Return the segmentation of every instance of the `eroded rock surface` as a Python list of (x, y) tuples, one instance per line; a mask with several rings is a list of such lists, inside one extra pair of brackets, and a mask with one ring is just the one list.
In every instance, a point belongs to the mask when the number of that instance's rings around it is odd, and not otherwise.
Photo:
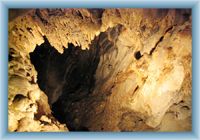
[(9, 23), (9, 86), (8, 103), (9, 131), (68, 131), (67, 127), (71, 130), (94, 131), (191, 131), (191, 103), (192, 89), (191, 84), (192, 78), (191, 63), (192, 61), (191, 10), (187, 9), (162, 9), (158, 10), (154, 9), (33, 9), (18, 16), (14, 15)]

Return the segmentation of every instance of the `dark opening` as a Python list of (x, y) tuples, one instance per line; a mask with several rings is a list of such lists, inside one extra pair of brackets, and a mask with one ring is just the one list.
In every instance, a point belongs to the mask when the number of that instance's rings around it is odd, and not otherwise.
[(10, 53), (8, 57), (8, 58), (10, 62), (13, 58), (13, 57)]
[[(87, 126), (86, 120), (90, 121), (90, 117), (87, 112), (87, 107), (90, 103), (95, 84), (95, 77), (94, 77), (98, 64), (100, 60), (100, 56), (110, 52), (114, 51), (114, 39), (109, 39), (109, 37), (116, 38), (120, 31), (121, 25), (111, 28), (110, 28), (105, 32), (100, 33), (100, 35), (94, 38), (90, 45), (90, 49), (82, 50), (80, 46), (75, 46), (72, 44), (68, 44), (68, 48), (64, 50), (63, 54), (61, 54), (49, 44), (48, 38), (44, 37), (45, 42), (39, 46), (36, 46), (34, 52), (30, 53), (30, 57), (31, 61), (35, 68), (38, 73), (37, 82), (40, 88), (48, 97), (48, 102), (51, 107), (52, 113), (57, 120), (61, 123), (65, 123), (70, 131), (89, 131), (89, 126)], [(83, 100), (86, 103), (81, 104)]]
[(13, 60), (14, 56), (13, 58), (14, 53), (15, 49), (14, 51), (11, 47), (9, 50), (9, 51), (8, 55), (9, 53), (8, 58), (9, 62)]
[(52, 109), (54, 116), (62, 123), (66, 123), (70, 130), (76, 130), (87, 131), (88, 129), (83, 126), (78, 127), (80, 128), (75, 128), (70, 122), (71, 120), (70, 115), (66, 114), (65, 108), (66, 104), (70, 104), (75, 101), (81, 100), (82, 98), (87, 97), (90, 93), (93, 87), (95, 82), (94, 75), (100, 58), (99, 53), (99, 47), (95, 45), (95, 43), (91, 46), (89, 50), (83, 50), (78, 46), (75, 47), (73, 44), (68, 44), (68, 48), (64, 49), (64, 53), (61, 54), (55, 49), (51, 46), (46, 37), (44, 37), (45, 42), (39, 46), (37, 46), (34, 52), (30, 53), (30, 57), (31, 61), (38, 73), (38, 80), (37, 82), (41, 90), (42, 90), (46, 93), (48, 97), (48, 101)]
[(142, 56), (140, 52), (141, 51), (137, 51), (134, 56), (135, 56), (135, 57), (138, 61)]

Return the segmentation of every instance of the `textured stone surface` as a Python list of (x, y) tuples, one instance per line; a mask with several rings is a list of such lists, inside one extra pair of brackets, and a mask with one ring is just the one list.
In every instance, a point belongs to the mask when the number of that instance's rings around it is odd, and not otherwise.
[[(33, 9), (18, 16), (14, 15), (10, 18), (9, 27), (9, 92), (8, 96), (9, 120), (9, 131), (67, 131), (66, 127), (58, 122), (66, 123), (69, 128), (73, 130), (108, 131), (191, 131), (191, 89), (192, 74), (191, 67), (192, 44), (191, 27), (191, 11), (187, 9), (182, 10), (168, 9), (87, 9)], [(56, 82), (51, 89), (48, 83), (52, 81), (50, 76), (41, 82), (46, 86), (43, 90), (37, 80), (37, 75), (52, 75), (45, 66), (38, 71), (36, 66), (31, 63), (29, 54), (35, 50), (36, 46), (44, 47), (40, 44), (45, 43), (44, 35), (56, 52), (56, 57), (46, 54), (51, 61), (44, 59), (46, 64), (52, 64), (55, 60), (55, 65), (51, 67), (60, 72), (60, 78), (64, 77), (65, 80), (57, 80), (63, 83)], [(81, 49), (72, 52), (71, 55), (64, 54), (69, 42), (76, 46), (81, 46)], [(70, 75), (72, 71), (77, 67), (80, 71), (76, 71), (77, 79), (69, 76), (66, 78), (62, 74), (62, 70), (66, 69), (64, 73)], [(66, 66), (57, 63), (56, 58), (59, 54), (66, 58)], [(87, 77), (82, 78), (80, 83), (80, 75), (82, 69)], [(49, 104), (52, 105), (53, 112), (58, 121), (52, 116)], [(81, 85), (76, 88), (69, 88), (78, 83)], [(92, 81), (94, 86), (89, 86)], [(59, 78), (57, 75), (53, 80)], [(89, 53), (84, 54), (84, 50)], [(92, 69), (89, 67), (97, 67)]]

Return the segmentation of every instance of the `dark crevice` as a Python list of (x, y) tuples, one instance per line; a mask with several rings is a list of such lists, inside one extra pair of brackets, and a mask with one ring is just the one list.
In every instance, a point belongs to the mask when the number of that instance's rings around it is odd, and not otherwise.
[(170, 27), (165, 31), (165, 34), (171, 30), (172, 30), (174, 26)]
[(28, 27), (26, 28), (30, 33), (32, 30), (32, 28)]
[(10, 53), (8, 57), (9, 61), (13, 60), (13, 57)]
[(27, 98), (23, 95), (19, 94), (17, 94), (14, 98), (13, 102), (16, 102), (21, 100), (22, 99)]
[(162, 38), (161, 36), (159, 40), (156, 44), (155, 47), (153, 47), (150, 51), (150, 55), (152, 55), (152, 54), (160, 42), (162, 42), (162, 41), (164, 37), (163, 35)]
[(139, 88), (139, 86), (137, 86), (134, 91), (134, 94)]
[(44, 25), (47, 25), (48, 23), (48, 21), (42, 17), (42, 15), (40, 11), (40, 9), (36, 9), (35, 14), (41, 21)]
[(189, 110), (190, 110), (190, 107), (188, 106), (182, 106), (182, 109)]
[(152, 49), (151, 49), (149, 54), (152, 55), (159, 43), (161, 43), (163, 40), (165, 35), (172, 30), (175, 25), (173, 26), (172, 26), (166, 30), (164, 35), (160, 37), (160, 38)]
[(139, 86), (137, 85), (132, 94), (133, 96), (139, 88)]
[(16, 50), (13, 50), (12, 48), (10, 49), (9, 50), (8, 58), (9, 62), (13, 60), (14, 59), (13, 54), (14, 56), (14, 51)]
[(77, 16), (81, 17), (81, 19), (85, 19), (84, 18), (80, 11), (77, 10)]

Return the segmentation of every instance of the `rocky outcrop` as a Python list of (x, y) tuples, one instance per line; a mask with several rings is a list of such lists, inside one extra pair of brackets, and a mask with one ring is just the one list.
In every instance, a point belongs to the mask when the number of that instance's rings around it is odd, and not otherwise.
[[(9, 131), (68, 131), (67, 127), (71, 130), (108, 131), (187, 131), (191, 130), (191, 83), (192, 79), (191, 68), (192, 43), (191, 30), (191, 10), (162, 9), (158, 10), (154, 9), (33, 9), (18, 16), (14, 15), (12, 19), (9, 23), (9, 86), (8, 103)], [(61, 124), (59, 123), (67, 124), (67, 126)]]

